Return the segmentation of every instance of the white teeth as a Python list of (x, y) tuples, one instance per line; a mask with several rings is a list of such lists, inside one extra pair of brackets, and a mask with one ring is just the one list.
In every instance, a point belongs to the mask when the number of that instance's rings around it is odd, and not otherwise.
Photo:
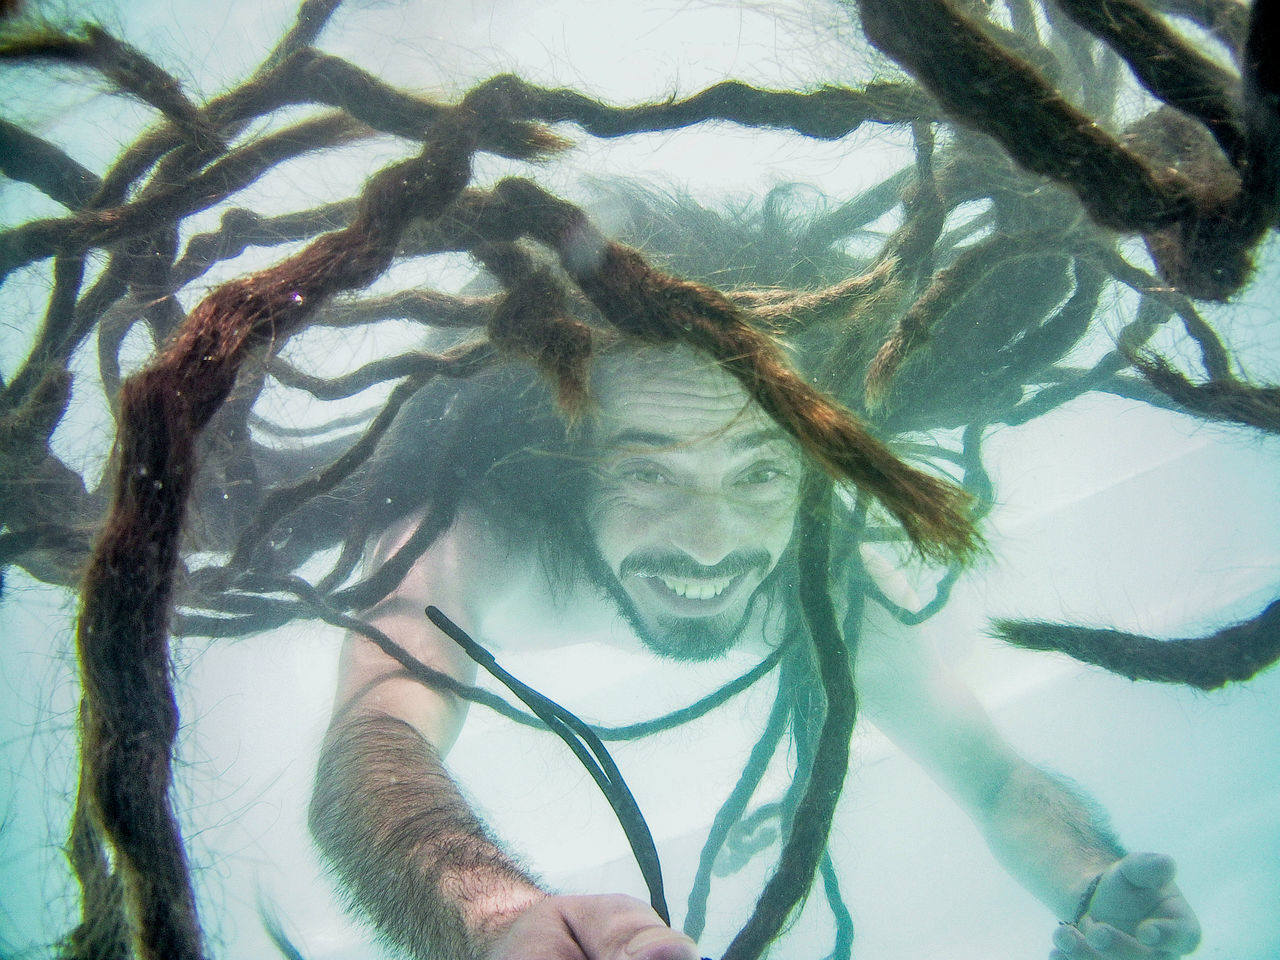
[(684, 580), (661, 576), (660, 578), (666, 587), (679, 597), (696, 600), (707, 600), (719, 596), (729, 585), (733, 580), (732, 576), (713, 580)]

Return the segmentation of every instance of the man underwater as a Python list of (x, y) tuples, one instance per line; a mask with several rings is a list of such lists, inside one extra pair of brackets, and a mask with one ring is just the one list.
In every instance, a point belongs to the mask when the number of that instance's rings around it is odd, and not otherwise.
[[(525, 474), (533, 462), (558, 465), (576, 478), (524, 496), (487, 488), (484, 469), (441, 465), (465, 461), (479, 421), (501, 415), (515, 421), (512, 438), (530, 427), (502, 407), (514, 392), (485, 395), (482, 383), (467, 404), (453, 399), (428, 426), (446, 445), (405, 454), (453, 493), (429, 499), (440, 517), (414, 509), (390, 524), (373, 549), (375, 565), (390, 556), (425, 523), (443, 528), (396, 588), (365, 617), (424, 664), (470, 684), (476, 668), (422, 616), (428, 603), (439, 607), (482, 643), (517, 638), (520, 644), (554, 646), (578, 636), (609, 636), (673, 660), (707, 661), (740, 644), (763, 649), (778, 645), (791, 598), (782, 576), (794, 531), (804, 456), (723, 370), (686, 348), (621, 348), (594, 362), (593, 381), (599, 410), (578, 441), (581, 456), (532, 458), (514, 471)], [(491, 841), (442, 766), (465, 720), (467, 702), (417, 682), (375, 644), (353, 634), (344, 646), (334, 717), (323, 751), (311, 813), (312, 830), (353, 898), (384, 936), (414, 956), (463, 960), (696, 960), (700, 955), (691, 939), (666, 927), (646, 903), (619, 895), (556, 896), (540, 888)], [(1196, 948), (1199, 924), (1175, 884), (1168, 856), (1125, 853), (1082, 796), (1013, 753), (975, 698), (942, 664), (918, 631), (901, 627), (875, 603), (868, 603), (855, 667), (860, 704), (869, 718), (929, 772), (971, 816), (1004, 866), (1064, 921), (1053, 933), (1052, 958), (1173, 958)], [(914, 603), (904, 580), (882, 564), (872, 573), (882, 593), (905, 607)], [(500, 453), (477, 457), (489, 465), (504, 460)]]

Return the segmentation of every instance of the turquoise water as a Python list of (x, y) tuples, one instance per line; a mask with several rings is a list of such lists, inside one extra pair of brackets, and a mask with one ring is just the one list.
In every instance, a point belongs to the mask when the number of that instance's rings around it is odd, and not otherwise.
[[(972, 687), (1003, 733), (1028, 759), (1076, 780), (1105, 807), (1127, 846), (1171, 853), (1206, 933), (1200, 957), (1266, 960), (1280, 943), (1280, 672), (1213, 694), (1128, 682), (1055, 656), (1007, 650), (986, 636), (987, 621), (996, 615), (1062, 619), (1167, 637), (1195, 635), (1254, 615), (1280, 592), (1280, 441), (1251, 430), (1205, 423), (1114, 397), (1089, 394), (1023, 426), (991, 428), (984, 450), (997, 501), (986, 523), (993, 559), (962, 579), (946, 609), (926, 627), (945, 661)], [(234, 641), (183, 639), (173, 649), (182, 727), (174, 791), (212, 957), (272, 956), (258, 911), (266, 903), (308, 959), (378, 956), (368, 932), (345, 916), (306, 833), (305, 813), (318, 747), (330, 711), (342, 631), (310, 620)], [(767, 87), (806, 89), (824, 83), (859, 85), (890, 71), (883, 56), (862, 57), (846, 14), (828, 3), (527, 4), (354, 2), (341, 9), (319, 43), (401, 88), (449, 98), (499, 71), (623, 104), (689, 94), (728, 76)], [(872, 726), (855, 733), (853, 767), (830, 840), (855, 927), (860, 960), (1044, 956), (1056, 919), (997, 866), (974, 827), (936, 785)], [(61, 851), (76, 783), (74, 593), (9, 568), (0, 613), (0, 954), (38, 957), (76, 921), (76, 891)], [(596, 140), (571, 128), (574, 150), (545, 166), (481, 157), (475, 175), (482, 186), (514, 172), (576, 198), (586, 177), (621, 177), (687, 192), (709, 206), (760, 199), (776, 184), (797, 181), (843, 201), (912, 160), (909, 131), (869, 127), (835, 143), (711, 122), (684, 130)], [(504, 842), (559, 890), (646, 894), (621, 833), (589, 780), (558, 741), (475, 709), (449, 762), (464, 788)], [(769, 711), (771, 680), (696, 724), (620, 747), (616, 756), (658, 840), (676, 921), (680, 920), (702, 840)], [(150, 55), (202, 101), (249, 74), (294, 16), (290, 2), (216, 4), (88, 3), (73, 6)], [(586, 635), (568, 650), (513, 652), (503, 662), (525, 679), (591, 720), (620, 724), (690, 702), (754, 662), (745, 652), (708, 666), (680, 668)], [(148, 107), (110, 94), (88, 73), (46, 66), (6, 69), (4, 114), (99, 173), (154, 119)], [(266, 215), (350, 197), (370, 172), (412, 147), (384, 137), (293, 161), (245, 189), (234, 202)], [(1205, 311), (1255, 382), (1280, 382), (1280, 340), (1275, 329), (1280, 259), (1272, 242), (1252, 283), (1230, 304)], [(74, 356), (75, 395), (51, 447), (93, 489), (104, 471), (113, 429), (91, 350)], [(407, 323), (305, 336), (288, 348), (295, 366), (331, 376), (399, 352), (418, 335)], [(51, 284), (48, 260), (15, 272), (0, 290), (0, 369), (9, 383), (28, 351)], [(713, 885), (704, 953), (716, 957), (745, 918), (773, 860), (769, 852)], [(462, 255), (397, 264), (373, 289), (463, 289), (476, 270)], [(383, 396), (337, 407), (273, 385), (257, 411), (289, 426), (317, 424)], [(833, 934), (818, 893), (771, 957), (824, 957)], [(1072, 356), (1079, 366), (1099, 358), (1135, 310), (1132, 295), (1109, 286), (1094, 332)], [(63, 211), (31, 188), (0, 181), (0, 216), (6, 226)], [(276, 247), (225, 262), (179, 294), (188, 309), (216, 284), (278, 258)], [(756, 803), (778, 798), (791, 771), (785, 754), (771, 766)], [(896, 224), (893, 212), (848, 244), (875, 247)], [(1172, 325), (1153, 342), (1183, 359), (1195, 357)], [(214, 227), (225, 203), (184, 222), (184, 238)], [(154, 346), (136, 329), (121, 356), (139, 366)], [(910, 568), (920, 594), (930, 596), (938, 571)], [(35, 5), (58, 23), (66, 9)]]

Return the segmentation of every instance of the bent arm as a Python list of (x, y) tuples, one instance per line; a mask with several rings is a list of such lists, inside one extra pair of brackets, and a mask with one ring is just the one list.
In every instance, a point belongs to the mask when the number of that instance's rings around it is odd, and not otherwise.
[(1087, 906), (1086, 897), (1092, 894), (1096, 878), (1126, 855), (1100, 807), (1077, 786), (1019, 758), (985, 805), (971, 810), (993, 853), (1005, 868), (1062, 920), (1074, 920)]
[(1092, 880), (1125, 854), (1100, 811), (1078, 788), (1030, 764), (1009, 746), (973, 694), (940, 660), (919, 629), (904, 628), (876, 605), (870, 603), (856, 668), (858, 687), (869, 716), (892, 740), (921, 765), (967, 812), (982, 832), (993, 854), (1011, 874), (1060, 918), (1073, 919)]
[[(322, 749), (310, 811), (310, 829), (356, 907), (373, 921), (383, 936), (411, 956), (439, 960), (526, 960), (533, 955), (573, 960), (698, 960), (692, 940), (669, 929), (646, 903), (626, 895), (550, 896), (494, 843), (444, 768), (443, 757), (456, 740), (466, 714), (466, 702), (409, 677), (400, 665), (369, 640), (353, 635), (344, 644), (334, 715)], [(472, 632), (477, 618), (472, 598), (498, 596), (497, 550), (484, 529), (464, 516), (417, 563), (394, 592), (365, 617), (422, 663), (463, 683), (473, 683), (475, 669), (460, 649), (431, 626), (423, 611), (428, 603), (438, 604)], [(412, 532), (414, 520), (386, 534), (373, 559), (392, 553)]]
[[(322, 747), (310, 810), (311, 832), (356, 906), (375, 923), (381, 934), (414, 957), (471, 960), (484, 955), (523, 910), (547, 895), (494, 844), (446, 771), (441, 760), (458, 735), (467, 709), (464, 701), (410, 678), (399, 664), (366, 639), (351, 634), (344, 644), (334, 715)], [(366, 619), (424, 664), (468, 684), (475, 672), (465, 657), (432, 629), (422, 613), (428, 598), (461, 610), (466, 598), (469, 561), (464, 537), (449, 530), (418, 562), (394, 592), (366, 615)], [(393, 552), (412, 531), (415, 520), (387, 533), (376, 551), (375, 562)]]
[(862, 638), (866, 646), (859, 654), (858, 679), (869, 714), (965, 808), (983, 832), (991, 850), (1011, 874), (1065, 922), (1054, 931), (1052, 960), (1132, 960), (1139, 957), (1175, 958), (1195, 949), (1201, 939), (1197, 917), (1174, 883), (1174, 861), (1159, 854), (1125, 854), (1107, 826), (1105, 815), (1078, 789), (1032, 765), (1011, 750), (971, 692), (941, 664), (919, 633), (886, 624), (890, 617), (873, 613)]
[[(1126, 854), (1107, 826), (1106, 817), (1079, 789), (1033, 766), (1011, 749), (973, 695), (940, 661), (920, 630), (906, 630), (875, 604), (870, 603), (856, 666), (859, 688), (872, 718), (966, 809), (1005, 868), (1065, 922), (1054, 930), (1051, 960), (1133, 960), (1137, 957), (1178, 957), (1196, 949), (1201, 938), (1198, 919), (1174, 882), (1174, 861), (1161, 854)], [(910, 597), (894, 600), (910, 608)]]
[(417, 729), (393, 715), (362, 711), (340, 721), (330, 728), (322, 751), (310, 813), (312, 832), (352, 897), (383, 935), (414, 956), (467, 960), (484, 955), (522, 911), (545, 895), (490, 839), (443, 768), (437, 751)]

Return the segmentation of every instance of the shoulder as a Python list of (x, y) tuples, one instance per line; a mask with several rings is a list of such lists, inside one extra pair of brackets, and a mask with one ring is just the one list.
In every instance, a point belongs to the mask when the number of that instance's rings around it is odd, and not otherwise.
[(922, 605), (919, 595), (903, 571), (902, 565), (895, 563), (879, 549), (869, 543), (861, 543), (858, 548), (862, 566), (869, 580), (884, 598), (899, 607), (911, 611), (917, 611)]
[(859, 693), (872, 713), (880, 713), (907, 699), (918, 696), (938, 667), (937, 652), (929, 631), (924, 626), (901, 622), (901, 612), (916, 613), (924, 604), (906, 573), (884, 551), (864, 543), (859, 548), (865, 578), (874, 589), (868, 591), (856, 651), (856, 674)]
[[(482, 612), (484, 598), (494, 596), (510, 586), (514, 572), (529, 569), (528, 559), (510, 534), (478, 509), (463, 506), (448, 526), (413, 563), (391, 595), (399, 600), (425, 604), (435, 602), (442, 594), (465, 606), (470, 619)], [(372, 569), (379, 567), (403, 548), (427, 519), (426, 510), (418, 510), (392, 523), (371, 544), (366, 564)]]
[[(564, 646), (584, 636), (605, 635), (612, 615), (586, 583), (557, 583), (537, 540), (474, 507), (463, 507), (453, 521), (415, 562), (384, 604), (421, 614), (427, 605), (435, 605), (482, 644), (493, 649), (550, 649)], [(371, 547), (368, 562), (372, 568), (385, 562), (407, 543), (426, 518), (422, 511), (391, 524)]]

